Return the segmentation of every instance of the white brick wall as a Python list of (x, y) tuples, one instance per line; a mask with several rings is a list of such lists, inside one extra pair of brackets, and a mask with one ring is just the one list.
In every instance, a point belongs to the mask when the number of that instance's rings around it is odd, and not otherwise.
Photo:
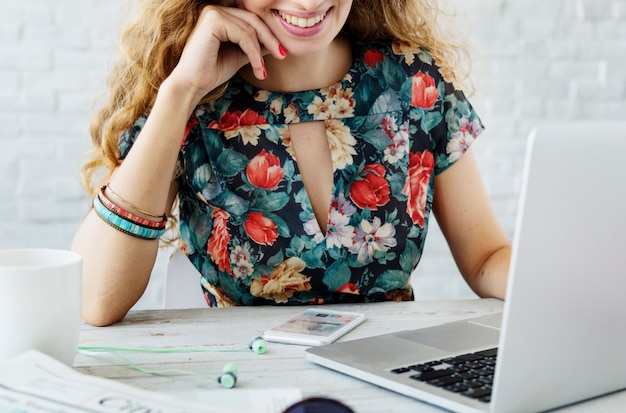
[(82, 156), (89, 146), (87, 127), (91, 102), (102, 84), (107, 65), (107, 53), (112, 47), (112, 35), (109, 26), (117, 2), (90, 0), (0, 0), (0, 214), (0, 248), (19, 247), (45, 247), (68, 248), (74, 233), (87, 207), (87, 201), (78, 180), (78, 169)]
[[(88, 204), (78, 182), (78, 166), (89, 143), (87, 124), (91, 102), (102, 87), (112, 46), (114, 19), (124, 0), (0, 0), (0, 218), (0, 248), (41, 246), (67, 248)], [(481, 53), (475, 67), (478, 89), (473, 101), (488, 128), (475, 146), (486, 184), (498, 216), (509, 236), (513, 231), (525, 138), (533, 125), (550, 120), (620, 119), (626, 110), (626, 0), (453, 0), (463, 18), (462, 23)], [(452, 298), (473, 296), (459, 276), (435, 222), (433, 224), (421, 265), (416, 272), (415, 283), (417, 298)], [(154, 305), (154, 292), (145, 306)]]
[[(465, 15), (472, 29), (470, 38), (474, 41), (482, 55), (475, 65), (478, 89), (473, 101), (488, 128), (475, 145), (484, 180), (498, 216), (508, 235), (513, 236), (521, 171), (526, 137), (534, 125), (552, 120), (567, 121), (586, 119), (623, 119), (626, 108), (626, 0), (456, 0), (457, 10)], [(440, 231), (431, 229), (422, 263), (416, 270), (414, 284), (418, 298), (461, 297), (474, 297), (472, 293), (459, 276)]]

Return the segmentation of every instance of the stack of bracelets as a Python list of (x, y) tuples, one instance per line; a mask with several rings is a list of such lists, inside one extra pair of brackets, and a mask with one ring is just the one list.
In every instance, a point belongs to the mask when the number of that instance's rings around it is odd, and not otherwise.
[[(105, 222), (121, 232), (128, 234), (141, 239), (152, 240), (160, 238), (166, 230), (167, 218), (165, 214), (159, 216), (151, 214), (138, 208), (127, 201), (124, 200), (113, 192), (109, 184), (102, 186), (97, 196), (94, 197), (93, 205), (95, 213)], [(123, 204), (127, 205), (147, 216), (153, 217), (160, 220), (154, 221), (136, 215), (126, 210), (112, 202), (106, 195), (107, 186), (110, 194)]]

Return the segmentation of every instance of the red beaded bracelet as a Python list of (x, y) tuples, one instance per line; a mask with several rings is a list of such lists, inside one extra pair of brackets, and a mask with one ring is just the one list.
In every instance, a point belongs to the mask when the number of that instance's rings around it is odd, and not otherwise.
[(110, 211), (119, 216), (129, 221), (146, 227), (158, 229), (165, 229), (167, 222), (167, 218), (165, 214), (162, 217), (162, 221), (153, 221), (140, 217), (129, 212), (123, 209), (114, 203), (106, 197), (105, 193), (106, 185), (101, 188), (98, 197), (103, 205)]

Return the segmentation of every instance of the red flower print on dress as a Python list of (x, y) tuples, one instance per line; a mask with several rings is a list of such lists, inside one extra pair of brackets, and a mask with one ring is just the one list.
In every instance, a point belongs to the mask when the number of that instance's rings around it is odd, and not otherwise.
[(256, 112), (248, 109), (244, 111), (237, 110), (231, 113), (230, 111), (225, 111), (218, 121), (211, 121), (207, 127), (224, 131), (234, 130), (244, 126), (249, 126), (267, 123), (263, 117)]
[(249, 144), (256, 145), (258, 142), (258, 138), (261, 132), (260, 129), (266, 129), (268, 126), (267, 122), (263, 116), (252, 110), (248, 109), (244, 111), (237, 110), (233, 112), (227, 111), (220, 117), (219, 121), (211, 121), (207, 128), (223, 131), (226, 139), (230, 139), (235, 137), (241, 135), (244, 144)]
[(262, 189), (272, 189), (276, 187), (282, 179), (284, 175), (279, 160), (275, 155), (263, 150), (255, 156), (246, 168), (246, 175), (251, 184)]
[(208, 127), (212, 129), (216, 129), (224, 131), (229, 131), (237, 129), (239, 126), (239, 119), (241, 115), (241, 111), (237, 111), (231, 114), (230, 111), (225, 111), (218, 121), (211, 121), (208, 126)]
[(371, 210), (377, 210), (378, 207), (383, 206), (389, 201), (390, 190), (388, 181), (385, 177), (385, 167), (381, 164), (371, 164), (365, 166), (359, 175), (359, 178), (354, 181), (350, 187), (350, 198), (359, 208), (363, 209), (368, 208)]
[(433, 107), (438, 98), (438, 91), (434, 79), (421, 71), (412, 76), (412, 85), (411, 104), (412, 106), (424, 109), (429, 109)]
[(215, 208), (212, 214), (214, 225), (207, 246), (207, 251), (220, 270), (232, 275), (232, 271), (229, 258), (228, 247), (231, 237), (226, 225), (230, 215), (226, 211)]
[(354, 294), (356, 295), (360, 294), (360, 292), (358, 288), (354, 283), (348, 282), (347, 282), (336, 291), (338, 292), (350, 294)]
[(382, 63), (384, 58), (383, 54), (379, 51), (375, 49), (368, 49), (364, 54), (364, 60), (367, 65), (371, 68), (375, 68), (376, 64), (380, 62), (381, 63)]
[(403, 189), (402, 193), (408, 197), (407, 204), (407, 211), (414, 223), (423, 228), (425, 225), (425, 211), (428, 192), (428, 187), (431, 175), (434, 169), (434, 158), (431, 152), (426, 151), (414, 153), (412, 151), (409, 155), (409, 171), (405, 185)]
[(270, 219), (262, 215), (262, 212), (250, 212), (246, 220), (243, 225), (250, 238), (258, 244), (263, 245), (272, 245), (278, 237), (278, 232), (275, 223)]

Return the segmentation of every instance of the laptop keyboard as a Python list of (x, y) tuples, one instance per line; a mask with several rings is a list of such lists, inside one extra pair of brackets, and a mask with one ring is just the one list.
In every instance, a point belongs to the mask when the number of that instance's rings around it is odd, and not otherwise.
[(470, 353), (425, 363), (411, 365), (393, 369), (391, 373), (402, 374), (409, 374), (411, 379), (427, 383), (486, 403), (490, 402), (497, 354), (497, 348), (495, 348), (473, 353)]

